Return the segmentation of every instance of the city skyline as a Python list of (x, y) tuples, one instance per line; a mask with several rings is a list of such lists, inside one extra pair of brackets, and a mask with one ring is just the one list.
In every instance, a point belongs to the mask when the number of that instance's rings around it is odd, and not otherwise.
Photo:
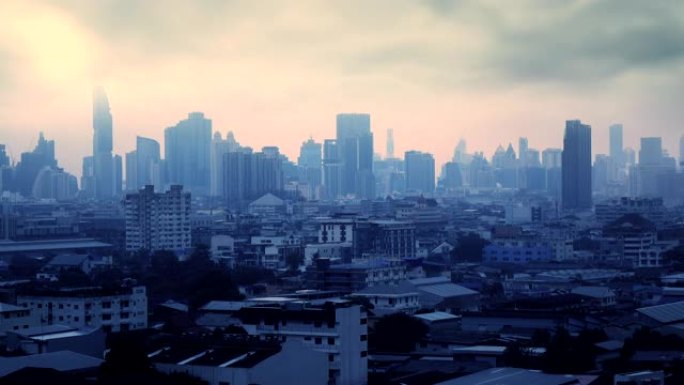
[[(124, 5), (114, 2), (95, 6), (75, 1), (70, 3), (7, 2), (0, 6), (0, 57), (7, 58), (0, 67), (0, 138), (16, 162), (20, 153), (32, 149), (39, 130), (57, 142), (56, 155), (67, 171), (80, 176), (82, 159), (92, 147), (90, 105), (91, 87), (100, 83), (107, 89), (113, 117), (114, 153), (122, 155), (134, 149), (137, 135), (163, 142), (163, 130), (194, 111), (203, 111), (222, 135), (232, 130), (240, 142), (257, 149), (274, 143), (293, 161), (303, 140), (311, 136), (319, 143), (335, 134), (334, 115), (343, 112), (370, 113), (376, 153), (385, 145), (387, 128), (394, 128), (395, 154), (416, 150), (432, 152), (438, 166), (449, 160), (460, 137), (467, 139), (469, 149), (482, 149), (489, 158), (499, 144), (517, 143), (520, 136), (528, 138), (531, 149), (561, 148), (564, 120), (580, 119), (593, 126), (594, 153), (608, 153), (608, 127), (616, 122), (624, 124), (624, 146), (637, 150), (640, 137), (661, 136), (668, 152), (676, 157), (682, 115), (676, 101), (681, 99), (682, 80), (681, 5), (674, 1), (645, 5), (637, 2), (567, 3), (528, 2), (496, 7), (485, 2), (419, 3), (400, 2), (386, 8), (382, 2), (364, 3), (364, 17), (357, 17), (359, 3), (323, 7), (315, 3), (261, 7), (246, 3), (217, 4), (180, 2), (166, 10), (157, 3)], [(189, 31), (185, 24), (206, 26)], [(581, 20), (583, 28), (567, 28)], [(177, 20), (176, 14), (184, 14), (188, 20)]]

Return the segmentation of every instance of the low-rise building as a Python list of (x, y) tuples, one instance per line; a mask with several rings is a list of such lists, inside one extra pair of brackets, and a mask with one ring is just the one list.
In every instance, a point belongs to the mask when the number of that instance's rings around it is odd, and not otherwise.
[(38, 326), (43, 326), (59, 324), (80, 328), (96, 328), (101, 327), (106, 332), (115, 332), (147, 328), (148, 311), (146, 289), (142, 286), (128, 288), (123, 288), (119, 290), (107, 290), (99, 288), (67, 290), (35, 291), (21, 294), (17, 296), (17, 303), (26, 308), (30, 309), (37, 317)]

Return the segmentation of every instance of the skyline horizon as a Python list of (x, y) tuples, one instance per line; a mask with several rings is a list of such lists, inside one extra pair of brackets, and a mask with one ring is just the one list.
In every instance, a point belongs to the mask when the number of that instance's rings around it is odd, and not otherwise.
[[(614, 121), (606, 125), (604, 130), (598, 133), (596, 127), (587, 120), (577, 117), (567, 118), (559, 124), (557, 146), (535, 146), (531, 135), (515, 134), (506, 140), (488, 143), (489, 149), (475, 148), (467, 135), (455, 138), (450, 151), (438, 153), (429, 148), (412, 146), (397, 145), (397, 138), (404, 138), (401, 132), (392, 127), (378, 129), (373, 123), (373, 113), (364, 111), (344, 112), (337, 112), (330, 119), (330, 135), (325, 136), (309, 135), (300, 139), (292, 138), (284, 146), (263, 140), (260, 144), (247, 143), (239, 138), (245, 132), (238, 129), (216, 129), (214, 118), (201, 109), (189, 110), (185, 116), (159, 130), (158, 136), (135, 133), (126, 140), (132, 142), (128, 148), (122, 149), (121, 143), (117, 145), (118, 139), (129, 134), (117, 134), (116, 111), (111, 105), (111, 97), (106, 88), (96, 84), (93, 89), (103, 88), (109, 100), (113, 123), (114, 154), (124, 157), (126, 153), (135, 150), (135, 138), (139, 136), (157, 141), (164, 155), (164, 130), (173, 126), (193, 113), (199, 112), (212, 122), (212, 136), (218, 132), (224, 140), (231, 131), (240, 145), (260, 151), (262, 147), (277, 146), (282, 154), (286, 155), (289, 160), (296, 164), (301, 144), (311, 138), (318, 143), (335, 138), (335, 117), (340, 114), (368, 114), (371, 118), (371, 131), (376, 139), (382, 138), (374, 143), (374, 155), (379, 155), (384, 159), (387, 155), (383, 152), (386, 147), (387, 129), (394, 129), (395, 157), (402, 159), (406, 151), (420, 151), (432, 154), (435, 158), (436, 176), (440, 174), (441, 166), (452, 159), (453, 153), (460, 140), (464, 140), (467, 145), (467, 153), (483, 152), (486, 159), (490, 161), (499, 145), (506, 149), (510, 143), (518, 154), (518, 139), (524, 137), (531, 143), (529, 148), (538, 150), (541, 156), (542, 151), (549, 148), (562, 149), (563, 135), (566, 121), (580, 120), (592, 128), (592, 143), (601, 143), (601, 150), (597, 151), (596, 146), (592, 146), (592, 163), (597, 155), (609, 155), (609, 130), (611, 125), (618, 124), (623, 126), (623, 149), (630, 148), (634, 150), (638, 161), (639, 144), (641, 138), (654, 137), (662, 137), (663, 150), (679, 161), (678, 147), (680, 138), (684, 137), (684, 133), (678, 138), (668, 142), (667, 138), (656, 134), (635, 137), (629, 134), (628, 126), (619, 121)], [(91, 146), (89, 155), (87, 151), (79, 158), (75, 158), (65, 162), (61, 152), (58, 137), (50, 135), (48, 130), (36, 130), (31, 142), (19, 151), (12, 147), (12, 141), (4, 141), (10, 160), (15, 163), (20, 160), (21, 153), (32, 151), (37, 142), (39, 133), (43, 133), (47, 139), (55, 141), (55, 154), (60, 167), (80, 179), (82, 171), (82, 161), (84, 157), (92, 156), (92, 135), (94, 131), (91, 123), (89, 130), (91, 137), (85, 142)], [(73, 169), (65, 165), (70, 165)]]

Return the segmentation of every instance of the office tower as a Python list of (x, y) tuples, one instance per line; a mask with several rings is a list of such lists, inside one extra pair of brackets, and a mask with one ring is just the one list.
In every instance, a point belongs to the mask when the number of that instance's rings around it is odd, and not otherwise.
[(80, 182), (81, 192), (82, 196), (88, 198), (94, 198), (95, 190), (94, 165), (94, 160), (93, 156), (88, 156), (83, 158), (82, 166), (81, 183)]
[(519, 148), (518, 152), (519, 160), (519, 164), (522, 168), (523, 167), (527, 166), (527, 161), (528, 143), (528, 139), (524, 137), (520, 137), (519, 140)]
[(639, 152), (639, 165), (660, 165), (662, 162), (663, 154), (662, 143), (662, 139), (659, 137), (647, 137), (645, 138), (641, 138), (640, 143), (641, 144)]
[(614, 124), (609, 127), (609, 154), (615, 164), (619, 167), (623, 167), (624, 163), (623, 140), (623, 124)]
[(126, 250), (132, 252), (142, 249), (151, 251), (162, 250), (171, 250), (183, 256), (191, 247), (190, 213), (191, 197), (190, 192), (183, 192), (182, 186), (174, 185), (165, 193), (154, 193), (154, 186), (146, 186), (137, 192), (126, 194), (124, 201)]
[(230, 208), (243, 208), (250, 202), (267, 193), (279, 193), (283, 188), (282, 159), (276, 147), (266, 147), (259, 153), (253, 153), (247, 149), (242, 149), (235, 152), (229, 152), (224, 155), (223, 176), (223, 194)]
[(607, 194), (607, 185), (609, 181), (609, 170), (611, 158), (604, 154), (597, 154), (595, 157), (594, 164), (592, 170), (592, 183), (593, 191), (602, 194)]
[(638, 175), (637, 180), (638, 187), (637, 189), (638, 195), (645, 196), (661, 196), (658, 186), (658, 175), (662, 174), (664, 170), (663, 158), (662, 139), (659, 137), (647, 137), (640, 140), (639, 159), (637, 170)]
[(342, 164), (342, 180), (341, 191), (342, 195), (351, 194), (364, 198), (374, 198), (374, 179), (372, 167), (373, 161), (373, 136), (370, 130), (370, 114), (338, 114), (336, 118), (336, 125), (337, 141), (339, 158)]
[(679, 157), (680, 167), (683, 168), (684, 168), (684, 136), (683, 134), (680, 138), (679, 143)]
[(405, 156), (406, 192), (415, 192), (423, 194), (433, 194), (435, 187), (435, 163), (433, 155), (429, 153), (425, 153), (418, 151), (406, 151)]
[(386, 157), (389, 159), (394, 158), (394, 140), (393, 129), (388, 127), (387, 132), (387, 140)]
[(109, 199), (113, 197), (116, 191), (115, 186), (115, 166), (112, 154), (113, 144), (113, 128), (112, 117), (107, 96), (103, 88), (96, 87), (93, 94), (93, 127), (94, 131), (93, 142), (93, 160), (94, 196), (98, 199)]
[(235, 139), (233, 132), (231, 131), (227, 134), (226, 139), (223, 139), (220, 132), (215, 132), (211, 142), (210, 171), (210, 196), (223, 196), (223, 183), (224, 177), (223, 160), (226, 153), (238, 151), (240, 147), (239, 143)]
[(6, 147), (4, 144), (0, 144), (0, 167), (9, 167), (10, 165), (10, 160), (6, 152)]
[(138, 167), (137, 156), (137, 152), (138, 151), (134, 150), (125, 154), (125, 168), (126, 172), (125, 175), (125, 179), (126, 191), (136, 191), (139, 187), (138, 179), (137, 175)]
[(202, 112), (191, 112), (186, 119), (181, 121), (175, 126), (165, 129), (165, 153), (168, 183), (183, 185), (185, 189), (197, 195), (209, 195), (210, 181), (210, 162), (212, 131), (212, 121), (206, 118)]
[(540, 154), (538, 150), (533, 148), (531, 149), (527, 149), (526, 152), (526, 161), (525, 163), (527, 167), (539, 167), (541, 166), (540, 159)]
[(44, 167), (38, 174), (33, 185), (31, 197), (38, 199), (51, 199), (59, 201), (66, 200), (70, 200), (76, 198), (78, 191), (77, 178), (60, 168), (56, 168)]
[(569, 210), (575, 210), (590, 209), (592, 205), (592, 190), (591, 137), (591, 127), (578, 120), (568, 120), (566, 124), (563, 146), (562, 159), (562, 204), (564, 209)]
[(542, 153), (542, 166), (547, 169), (554, 168), (561, 168), (562, 164), (562, 150), (554, 148), (546, 148)]
[[(155, 174), (159, 164), (161, 156), (159, 143), (154, 139), (137, 136), (136, 139), (136, 171), (137, 183), (136, 188), (141, 188), (147, 185), (155, 185)], [(159, 189), (164, 187), (162, 186), (154, 186)]]
[(113, 177), (114, 175), (113, 186), (114, 190), (113, 192), (115, 196), (120, 197), (122, 193), (123, 179), (123, 166), (122, 157), (119, 155), (113, 155), (113, 171), (114, 169)]
[(319, 197), (319, 190), (322, 183), (322, 145), (311, 138), (305, 142), (303, 142), (300, 148), (300, 154), (298, 158), (298, 164), (303, 174), (303, 180), (308, 184), (308, 197), (311, 199)]
[(22, 153), (20, 159), (15, 169), (14, 184), (17, 191), (25, 197), (31, 197), (34, 183), (40, 171), (44, 168), (57, 168), (57, 163), (55, 156), (55, 142), (52, 140), (46, 140), (42, 132), (41, 132), (36, 146), (33, 151)]
[(459, 163), (451, 161), (444, 164), (442, 175), (443, 179), (443, 184), (446, 191), (452, 191), (457, 189), (463, 186), (463, 181), (461, 167)]
[(455, 147), (453, 156), (452, 161), (455, 162), (462, 164), (468, 163), (469, 161), (467, 153), (467, 144), (465, 140), (464, 139), (460, 139), (456, 147)]
[(326, 199), (336, 199), (342, 195), (342, 162), (340, 158), (339, 146), (336, 140), (328, 139), (324, 141), (323, 150), (323, 184), (325, 193), (324, 195)]

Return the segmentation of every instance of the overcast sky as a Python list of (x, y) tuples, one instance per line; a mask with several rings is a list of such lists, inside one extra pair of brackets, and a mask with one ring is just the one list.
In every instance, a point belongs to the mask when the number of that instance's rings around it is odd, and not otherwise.
[(275, 144), (292, 159), (296, 159), (301, 142), (311, 136), (318, 141), (334, 137), (336, 112), (370, 112), (376, 152), (384, 154), (387, 127), (394, 128), (396, 153), (411, 149), (434, 152), (439, 164), (449, 159), (459, 138), (466, 138), (469, 151), (482, 150), (489, 156), (499, 144), (517, 143), (518, 136), (528, 136), (531, 148), (561, 147), (565, 119), (581, 119), (593, 127), (594, 153), (607, 153), (608, 126), (616, 121), (625, 125), (625, 144), (638, 150), (638, 137), (661, 136), (668, 151), (676, 155), (678, 137), (684, 133), (684, 1), (600, 1), (502, 1), (300, 1), (220, 0), (212, 1), (66, 0), (51, 2), (1, 0), (0, 5), (0, 143), (6, 143), (15, 159), (35, 145), (39, 130), (57, 142), (57, 157), (64, 168), (80, 176), (81, 158), (92, 153), (92, 86), (101, 84), (107, 89), (114, 118), (114, 148), (120, 154), (133, 149), (136, 134), (163, 141), (163, 130), (194, 111), (202, 111), (213, 120), (214, 129), (224, 134), (232, 129), (239, 143), (257, 148)]

